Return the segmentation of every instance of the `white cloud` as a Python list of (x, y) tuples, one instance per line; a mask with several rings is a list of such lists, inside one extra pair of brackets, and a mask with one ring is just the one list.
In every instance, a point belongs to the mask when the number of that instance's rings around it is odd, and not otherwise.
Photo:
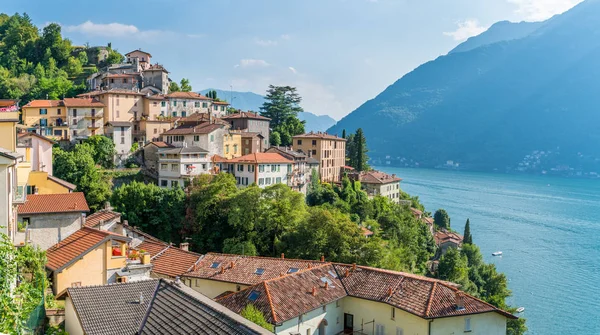
[(556, 14), (563, 13), (584, 0), (507, 0), (508, 2), (517, 6), (515, 12), (527, 20), (537, 21), (541, 21), (549, 18)]
[(268, 67), (270, 64), (264, 60), (256, 59), (243, 59), (239, 61), (241, 62), (240, 63), (235, 65), (234, 68), (243, 67), (241, 68), (261, 67)]
[(293, 73), (296, 74), (298, 73), (296, 69), (295, 68), (290, 66), (290, 67), (287, 68)]
[(278, 44), (278, 42), (273, 40), (265, 40), (256, 38), (255, 41), (256, 44), (262, 46), (274, 46)]
[(74, 32), (89, 35), (107, 37), (130, 37), (147, 38), (161, 34), (166, 32), (155, 30), (149, 30), (145, 31), (139, 29), (133, 25), (118, 23), (107, 23), (109, 24), (95, 23), (89, 20), (81, 24), (66, 26), (63, 28), (65, 32)]
[(288, 40), (292, 37), (288, 34), (283, 34), (279, 37), (284, 40)]
[(194, 38), (194, 39), (198, 38), (202, 38), (206, 36), (205, 34), (187, 34), (186, 36), (190, 38)]
[(481, 26), (478, 20), (472, 19), (468, 19), (466, 20), (457, 22), (458, 27), (455, 31), (447, 32), (442, 33), (447, 36), (453, 37), (454, 40), (461, 41), (465, 40), (470, 37), (478, 35), (488, 29), (487, 27)]

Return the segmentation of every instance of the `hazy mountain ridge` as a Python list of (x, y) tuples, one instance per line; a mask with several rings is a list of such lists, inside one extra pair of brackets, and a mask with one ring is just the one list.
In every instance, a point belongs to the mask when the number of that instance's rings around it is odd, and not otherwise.
[[(232, 106), (237, 109), (240, 109), (244, 111), (254, 111), (259, 112), (264, 100), (264, 96), (251, 92), (242, 92), (214, 89), (216, 91), (219, 98), (232, 102)], [(336, 123), (336, 121), (328, 115), (316, 115), (309, 112), (305, 112), (298, 115), (300, 120), (306, 121), (305, 128), (306, 132), (313, 131), (324, 131)], [(206, 94), (208, 91), (213, 89), (206, 89), (199, 92), (201, 94)]]
[(534, 162), (538, 170), (567, 165), (589, 171), (600, 170), (600, 164), (590, 163), (600, 159), (600, 149), (596, 144), (600, 134), (594, 125), (600, 121), (600, 114), (596, 112), (600, 99), (594, 92), (600, 73), (600, 42), (596, 37), (600, 30), (600, 0), (588, 0), (566, 13), (548, 20), (526, 37), (493, 43), (462, 52), (454, 52), (426, 63), (404, 76), (376, 97), (366, 102), (331, 128), (330, 132), (340, 134), (343, 128), (350, 132), (361, 126), (366, 131), (372, 158), (393, 161), (393, 164), (432, 167), (443, 165), (450, 160), (467, 168), (484, 170), (512, 168), (529, 170), (531, 166), (525, 164), (535, 151), (554, 152), (547, 162)]

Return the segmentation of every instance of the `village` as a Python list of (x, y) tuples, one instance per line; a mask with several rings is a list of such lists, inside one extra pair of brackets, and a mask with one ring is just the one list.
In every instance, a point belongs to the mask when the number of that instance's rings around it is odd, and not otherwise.
[[(64, 150), (95, 136), (104, 136), (112, 140), (115, 151), (111, 161), (118, 169), (134, 162), (146, 179), (164, 189), (188, 189), (197, 179), (226, 174), (234, 176), (237, 188), (242, 189), (255, 185), (262, 189), (281, 184), (305, 196), (313, 184), (342, 185), (344, 177), (357, 184), (371, 199), (383, 197), (393, 204), (407, 208), (435, 242), (436, 252), (428, 263), (429, 271), (435, 274), (441, 255), (462, 247), (463, 235), (435, 226), (434, 219), (402, 196), (400, 177), (375, 170), (356, 169), (347, 163), (347, 137), (323, 132), (308, 132), (292, 136), (290, 145), (273, 145), (271, 119), (256, 111), (235, 110), (227, 101), (189, 91), (171, 92), (169, 73), (163, 65), (152, 62), (152, 55), (142, 49), (126, 53), (123, 63), (107, 65), (87, 78), (88, 91), (71, 98), (56, 100), (33, 100), (23, 104), (15, 99), (0, 99), (0, 231), (15, 248), (30, 246), (45, 251), (48, 292), (58, 303), (32, 319), (31, 333), (37, 333), (47, 323), (62, 327), (67, 334), (395, 334), (506, 334), (507, 320), (517, 319), (514, 315), (462, 291), (460, 286), (451, 282), (409, 273), (330, 261), (325, 254), (318, 259), (294, 259), (285, 256), (271, 257), (213, 252), (196, 253), (186, 241), (176, 244), (162, 240), (131, 224), (108, 201), (94, 211), (77, 185), (53, 176), (53, 150)], [(374, 236), (374, 227), (358, 223), (365, 241)], [(264, 323), (248, 318), (249, 310), (258, 311)]]

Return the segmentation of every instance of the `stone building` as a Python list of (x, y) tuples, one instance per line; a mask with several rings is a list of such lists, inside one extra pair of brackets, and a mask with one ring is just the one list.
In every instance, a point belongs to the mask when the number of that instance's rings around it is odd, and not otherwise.
[(345, 165), (345, 155), (346, 139), (342, 138), (322, 132), (310, 132), (310, 133), (294, 136), (292, 146), (295, 151), (302, 151), (309, 154), (319, 162), (319, 174), (322, 182), (336, 182), (341, 180), (342, 170)]
[(244, 132), (255, 133), (259, 133), (263, 136), (263, 141), (261, 151), (270, 147), (270, 119), (262, 116), (256, 113), (250, 112), (245, 112), (239, 111), (238, 113), (230, 114), (222, 117), (222, 119), (230, 123), (233, 130), (241, 130)]

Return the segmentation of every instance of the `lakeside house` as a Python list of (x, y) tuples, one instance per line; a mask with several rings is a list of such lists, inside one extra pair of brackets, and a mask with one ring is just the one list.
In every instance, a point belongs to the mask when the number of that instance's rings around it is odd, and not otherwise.
[(346, 139), (333, 135), (322, 132), (311, 132), (305, 134), (294, 136), (292, 146), (294, 151), (301, 151), (309, 154), (319, 162), (319, 174), (322, 182), (338, 182), (341, 180), (345, 161)]
[(354, 172), (347, 173), (350, 179), (360, 181), (362, 189), (366, 191), (369, 198), (371, 199), (376, 196), (381, 196), (386, 197), (396, 204), (400, 204), (400, 182), (403, 180), (394, 174), (390, 175), (381, 171), (373, 170), (368, 171)]

